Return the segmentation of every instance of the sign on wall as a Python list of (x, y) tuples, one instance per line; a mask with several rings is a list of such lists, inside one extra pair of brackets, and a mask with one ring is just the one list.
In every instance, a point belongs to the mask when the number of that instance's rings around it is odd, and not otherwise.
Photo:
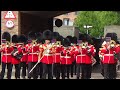
[(13, 12), (12, 11), (8, 11), (5, 16), (4, 19), (16, 19), (16, 18)]
[(9, 28), (15, 27), (14, 26), (14, 22), (10, 20), (9, 19), (6, 23), (6, 27)]

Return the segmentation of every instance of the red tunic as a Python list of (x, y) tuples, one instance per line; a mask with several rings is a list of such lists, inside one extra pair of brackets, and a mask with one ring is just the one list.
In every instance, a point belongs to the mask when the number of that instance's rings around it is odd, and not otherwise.
[[(20, 60), (18, 60), (14, 57), (12, 55), (12, 64), (19, 64), (20, 62)], [(18, 48), (18, 53), (21, 53), (22, 51), (21, 45), (17, 44), (16, 43), (17, 50)], [(14, 48), (13, 49), (14, 51)]]
[(27, 52), (29, 52), (28, 57), (28, 62), (37, 62), (38, 60), (38, 58), (39, 46), (34, 46), (29, 44), (25, 47), (27, 48)]
[[(53, 59), (52, 48), (50, 48), (48, 54), (44, 54), (43, 58), (42, 58), (41, 62), (47, 64), (53, 64)], [(44, 50), (49, 46), (45, 44), (44, 43), (43, 48), (44, 49), (43, 51), (44, 53)]]
[(2, 45), (3, 49), (2, 47), (1, 52), (3, 53), (2, 58), (2, 62), (7, 63), (11, 63), (12, 59), (11, 53), (13, 49), (11, 48), (13, 47), (8, 47), (7, 49), (6, 45)]
[(53, 63), (60, 63), (61, 59), (60, 57), (62, 49), (61, 46), (55, 46), (54, 49), (55, 47), (55, 52), (53, 56)]

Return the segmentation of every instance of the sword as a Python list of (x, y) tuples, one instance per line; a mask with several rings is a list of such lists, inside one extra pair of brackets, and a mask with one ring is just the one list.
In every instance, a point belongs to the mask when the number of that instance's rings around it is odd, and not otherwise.
[(44, 54), (41, 59), (38, 60), (38, 61), (30, 71), (29, 73), (31, 73), (41, 60), (44, 56)]

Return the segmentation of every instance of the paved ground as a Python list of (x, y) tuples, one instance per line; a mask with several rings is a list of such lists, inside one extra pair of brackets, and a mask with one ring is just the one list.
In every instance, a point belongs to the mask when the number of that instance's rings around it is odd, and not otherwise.
[[(99, 65), (95, 67), (93, 67), (91, 79), (103, 79), (103, 77), (100, 72), (100, 65)], [(118, 70), (117, 73), (118, 74), (116, 79), (120, 79), (120, 70)], [(14, 77), (15, 70), (13, 69), (12, 75), (12, 79), (16, 79)], [(76, 75), (72, 75), (74, 76), (71, 78), (70, 76), (70, 80), (71, 79), (76, 79)], [(0, 67), (0, 72), (1, 70), (1, 65)], [(6, 78), (6, 73), (5, 75), (5, 80)], [(55, 79), (54, 77), (53, 79)], [(22, 79), (22, 78), (21, 77), (21, 79)]]

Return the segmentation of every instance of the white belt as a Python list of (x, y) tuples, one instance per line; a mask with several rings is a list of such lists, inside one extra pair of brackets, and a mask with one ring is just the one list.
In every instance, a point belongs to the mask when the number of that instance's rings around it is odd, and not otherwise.
[(72, 58), (69, 56), (65, 56), (65, 58)]
[(115, 56), (112, 54), (104, 54), (104, 56)]
[(55, 55), (60, 55), (60, 53), (55, 53)]
[(26, 55), (28, 54), (24, 54), (22, 55)]
[(12, 55), (10, 54), (2, 54), (5, 55)]
[(46, 56), (52, 56), (54, 54), (43, 54)]
[(87, 56), (84, 54), (80, 55), (76, 55), (79, 56)]
[(31, 54), (39, 54), (37, 53), (28, 53)]

